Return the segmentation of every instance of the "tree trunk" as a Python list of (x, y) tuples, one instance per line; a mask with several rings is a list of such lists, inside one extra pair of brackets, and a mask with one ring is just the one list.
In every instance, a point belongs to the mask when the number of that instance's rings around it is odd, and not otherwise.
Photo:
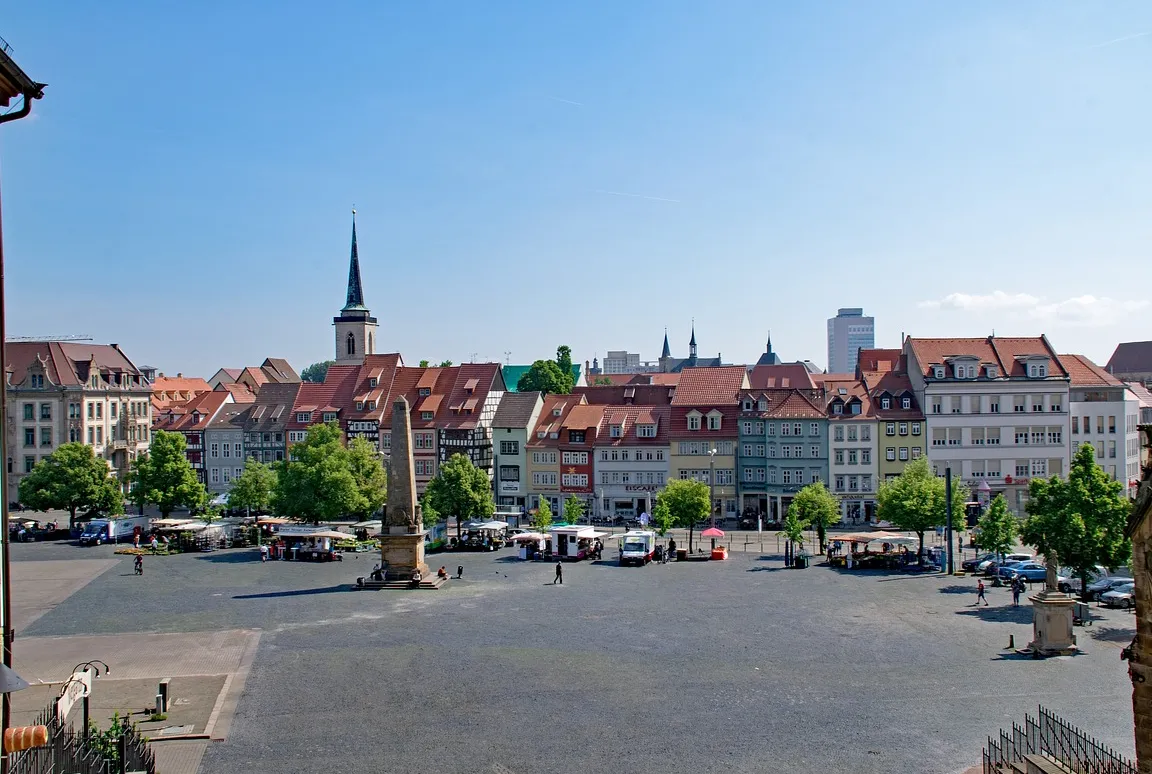
[(817, 521), (817, 528), (819, 547), (819, 553), (823, 554), (826, 549), (826, 529), (824, 523), (821, 521)]
[(70, 531), (75, 525), (76, 516), (76, 512), (77, 508), (74, 505), (69, 508), (70, 515), (69, 526)]
[(924, 551), (924, 531), (918, 531), (917, 533), (919, 540), (918, 563), (921, 567), (923, 565)]
[(694, 523), (690, 524), (689, 537), (688, 553), (691, 555), (693, 548)]

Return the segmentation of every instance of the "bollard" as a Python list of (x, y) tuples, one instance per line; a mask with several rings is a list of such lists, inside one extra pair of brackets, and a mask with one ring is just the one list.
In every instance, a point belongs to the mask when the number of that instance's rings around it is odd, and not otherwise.
[(159, 682), (157, 698), (158, 699), (157, 708), (158, 713), (167, 714), (170, 702), (170, 678), (165, 678)]
[(1010, 634), (1009, 639), (1008, 645), (1007, 645), (1006, 649), (1013, 650), (1015, 649), (1014, 640), (1014, 636)]
[(155, 714), (158, 715), (167, 714), (164, 706), (164, 700), (162, 694), (157, 693), (155, 697)]

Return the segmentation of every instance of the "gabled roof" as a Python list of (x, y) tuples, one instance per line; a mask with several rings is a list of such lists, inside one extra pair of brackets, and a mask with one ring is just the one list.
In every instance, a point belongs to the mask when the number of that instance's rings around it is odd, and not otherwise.
[(302, 383), (285, 383), (283, 384), (268, 384), (261, 388), (254, 401), (237, 420), (248, 431), (286, 430), (290, 419), (294, 419), (292, 411)]
[[(535, 427), (531, 430), (528, 440), (528, 446), (558, 446), (561, 438), (551, 438), (552, 433), (559, 435), (563, 423), (567, 416), (576, 406), (585, 404), (584, 397), (580, 395), (549, 395), (544, 397), (544, 404), (539, 414)], [(538, 437), (541, 432), (545, 433), (543, 438)]]
[[(232, 399), (227, 392), (207, 391), (178, 407), (173, 407), (154, 415), (153, 427), (158, 430), (173, 431), (182, 431), (203, 430), (216, 415), (225, 403)], [(171, 417), (176, 421), (167, 421)]]
[(1110, 373), (1139, 373), (1152, 372), (1152, 341), (1119, 343), (1108, 362), (1106, 368)]
[(238, 431), (242, 430), (242, 419), (246, 412), (250, 410), (250, 405), (239, 405), (235, 403), (225, 403), (210, 422), (206, 425), (207, 429), (218, 430), (234, 430)]
[(261, 366), (261, 370), (265, 373), (269, 380), (278, 383), (291, 383), (300, 382), (301, 379), (299, 375), (286, 359), (280, 358), (266, 358)]
[(600, 385), (585, 387), (578, 387), (573, 390), (573, 395), (583, 395), (589, 404), (610, 405), (671, 405), (675, 390), (673, 387), (658, 385), (630, 385), (610, 386)]
[(238, 379), (244, 376), (248, 376), (258, 387), (270, 381), (267, 375), (262, 369), (250, 367), (245, 367), (242, 372), (241, 375)]
[(880, 372), (902, 370), (901, 364), (902, 350), (897, 349), (873, 348), (859, 349), (857, 371)]
[(88, 384), (91, 375), (90, 370), (93, 366), (105, 378), (120, 379), (126, 387), (150, 390), (150, 386), (139, 370), (115, 344), (108, 345), (47, 341), (43, 342), (8, 342), (5, 346), (7, 360), (6, 367), (11, 385), (19, 385), (24, 382), (28, 368), (39, 360), (44, 363), (46, 379), (52, 385), (72, 387)]
[(492, 424), (493, 428), (530, 429), (529, 425), (533, 420), (537, 412), (543, 404), (542, 394), (538, 392), (517, 393), (505, 392), (497, 408)]
[(1140, 402), (1141, 408), (1152, 408), (1152, 393), (1140, 383), (1136, 382), (1127, 382), (1126, 386), (1136, 397)]
[(815, 387), (813, 375), (803, 363), (791, 363), (778, 365), (756, 365), (748, 374), (748, 386), (757, 389), (777, 389), (781, 388), (810, 389)]
[[(742, 416), (757, 416), (765, 418), (792, 419), (825, 419), (824, 391), (816, 389), (777, 389), (750, 389), (741, 391), (740, 395), (741, 403), (746, 398), (750, 398), (753, 402), (754, 407), (752, 411), (742, 411)], [(761, 411), (759, 407), (761, 399), (767, 402), (767, 410)]]
[(739, 403), (738, 394), (741, 389), (748, 386), (747, 372), (743, 366), (689, 368), (683, 371), (672, 401), (672, 406), (715, 405), (735, 405)]
[(1123, 386), (1123, 382), (1110, 374), (1083, 355), (1065, 354), (1058, 357), (1071, 379), (1072, 387), (1081, 387), (1103, 386), (1116, 387)]
[[(668, 427), (670, 420), (670, 406), (632, 406), (628, 407), (604, 406), (602, 419), (595, 440), (595, 446), (635, 446), (639, 445), (658, 446), (668, 446)], [(637, 436), (636, 429), (638, 425), (651, 425), (656, 427), (656, 437), (645, 437)], [(610, 430), (611, 426), (618, 426), (622, 429), (619, 437), (613, 437)]]
[[(873, 413), (878, 420), (919, 420), (924, 418), (922, 411), (919, 407), (910, 379), (906, 373), (890, 371), (866, 371), (861, 374), (871, 396)], [(909, 397), (911, 406), (908, 410), (901, 408), (903, 397)], [(888, 409), (882, 408), (882, 400), (885, 395), (891, 399)]]
[(976, 358), (980, 363), (998, 366), (1003, 376), (1020, 378), (1027, 376), (1024, 358), (1031, 356), (1046, 358), (1050, 377), (1067, 377), (1067, 373), (1045, 337), (998, 337), (991, 336), (984, 338), (955, 338), (933, 339), (907, 337), (905, 347), (911, 350), (924, 376), (931, 376), (931, 366), (945, 364), (953, 358), (963, 357)]
[[(824, 390), (826, 408), (828, 417), (838, 421), (849, 420), (873, 419), (872, 402), (864, 382), (851, 375), (825, 375), (814, 378), (819, 380)], [(847, 409), (855, 402), (860, 402), (861, 408), (859, 414), (853, 414)], [(833, 407), (839, 402), (846, 409), (840, 414), (836, 414)]]
[[(299, 423), (296, 418), (297, 411), (315, 411), (323, 407), (333, 406), (337, 407), (349, 405), (355, 388), (361, 365), (348, 365), (332, 364), (328, 369), (324, 382), (320, 383), (300, 383), (291, 414), (285, 422), (286, 428), (295, 430), (302, 429), (315, 422)], [(270, 385), (265, 385), (260, 392), (261, 396)]]
[(216, 389), (219, 391), (226, 391), (232, 395), (234, 402), (239, 403), (251, 403), (255, 401), (256, 394), (249, 389), (246, 385), (239, 383), (219, 383)]

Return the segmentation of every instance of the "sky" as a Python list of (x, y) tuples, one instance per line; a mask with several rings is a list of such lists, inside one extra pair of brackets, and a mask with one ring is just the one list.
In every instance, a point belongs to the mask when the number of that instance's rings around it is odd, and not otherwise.
[(1152, 338), (1146, 283), (1151, 230), (1152, 4), (1135, 0), (1093, 4), (1069, 0), (975, 0), (963, 3), (712, 0), (405, 2), (208, 0), (194, 5), (104, 1), (8, 7), (1, 32), (28, 75), (49, 85), (30, 118), (0, 127), (8, 335), (81, 334), (120, 345), (135, 363), (195, 376), (284, 356), (298, 368), (334, 355), (332, 317), (344, 303), (353, 205), (366, 302), (380, 322), (377, 349), (418, 359), (531, 362), (568, 343), (579, 362), (621, 348), (655, 360), (667, 328), (674, 356), (684, 356), (693, 319), (701, 354), (747, 363), (761, 354), (768, 331), (780, 357), (826, 363), (826, 322), (841, 307), (862, 307), (876, 318), (876, 345), (898, 347), (901, 336), (1047, 335), (1056, 348), (1106, 362), (1117, 342)]

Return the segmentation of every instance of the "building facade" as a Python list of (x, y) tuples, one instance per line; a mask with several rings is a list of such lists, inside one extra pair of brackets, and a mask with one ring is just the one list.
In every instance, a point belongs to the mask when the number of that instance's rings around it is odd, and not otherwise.
[(829, 489), (841, 499), (841, 522), (852, 525), (875, 522), (876, 500), (880, 480), (877, 448), (879, 437), (872, 401), (863, 382), (853, 377), (846, 379), (829, 378), (822, 382), (825, 393), (829, 440)]
[(205, 429), (217, 416), (225, 405), (233, 403), (232, 395), (226, 391), (211, 391), (202, 393), (185, 403), (172, 405), (153, 414), (153, 430), (182, 434), (185, 440), (185, 452), (188, 462), (196, 472), (198, 480), (202, 483), (207, 483), (207, 471), (205, 463)]
[(18, 482), (57, 447), (68, 442), (81, 442), (93, 447), (95, 454), (107, 461), (113, 473), (124, 480), (134, 459), (149, 448), (152, 421), (151, 382), (117, 346), (57, 341), (7, 343), (6, 384), (8, 404), (7, 470), (8, 502), (18, 501)]
[(492, 421), (492, 435), (494, 459), (494, 489), (497, 506), (503, 510), (526, 511), (528, 506), (528, 479), (527, 450), (528, 434), (535, 425), (543, 408), (544, 402), (542, 394), (537, 392), (520, 393), (504, 392)]
[(1033, 477), (1066, 476), (1070, 462), (1069, 441), (1070, 376), (1044, 336), (1033, 338), (939, 339), (906, 338), (904, 349), (909, 377), (917, 398), (925, 412), (928, 437), (927, 455), (935, 472), (942, 476), (949, 467), (953, 476), (975, 491), (983, 481), (988, 483), (991, 497), (1002, 493), (1011, 512), (1024, 516), (1029, 482)]
[(850, 374), (855, 373), (860, 349), (872, 349), (875, 345), (874, 318), (864, 316), (863, 308), (840, 308), (836, 317), (827, 319), (828, 374)]
[(749, 386), (745, 367), (716, 367), (684, 368), (672, 399), (669, 423), (669, 477), (699, 480), (711, 486), (713, 514), (724, 518), (737, 517), (737, 444), (739, 436), (740, 395)]
[(225, 495), (231, 489), (231, 482), (237, 475), (236, 470), (243, 467), (245, 457), (243, 444), (244, 436), (242, 417), (250, 409), (249, 405), (226, 403), (216, 415), (204, 428), (204, 466), (207, 472), (205, 485), (212, 496)]
[(535, 426), (527, 444), (527, 475), (529, 483), (529, 510), (538, 509), (540, 501), (547, 501), (557, 521), (559, 519), (561, 500), (561, 437), (564, 421), (574, 408), (585, 403), (583, 396), (565, 395), (550, 395), (545, 398)]
[(794, 495), (806, 485), (820, 481), (828, 482), (828, 421), (825, 413), (823, 389), (813, 388), (801, 389), (762, 389), (741, 391), (738, 442), (742, 514), (758, 517), (768, 524), (782, 521)]
[(643, 513), (651, 514), (656, 496), (666, 483), (670, 472), (668, 440), (667, 436), (670, 406), (643, 406), (609, 405), (603, 408), (603, 416), (593, 451), (596, 503), (593, 514), (602, 518), (634, 518)]
[(1094, 448), (1097, 463), (1114, 480), (1123, 481), (1128, 497), (1134, 497), (1141, 477), (1140, 466), (1140, 398), (1123, 383), (1083, 355), (1061, 355), (1060, 359), (1070, 375), (1070, 452), (1074, 455), (1079, 446), (1086, 443)]
[(861, 350), (858, 371), (872, 404), (872, 410), (877, 422), (877, 442), (878, 478), (880, 482), (894, 479), (901, 474), (908, 462), (919, 459), (926, 454), (925, 419), (907, 373), (901, 350), (874, 350)]

